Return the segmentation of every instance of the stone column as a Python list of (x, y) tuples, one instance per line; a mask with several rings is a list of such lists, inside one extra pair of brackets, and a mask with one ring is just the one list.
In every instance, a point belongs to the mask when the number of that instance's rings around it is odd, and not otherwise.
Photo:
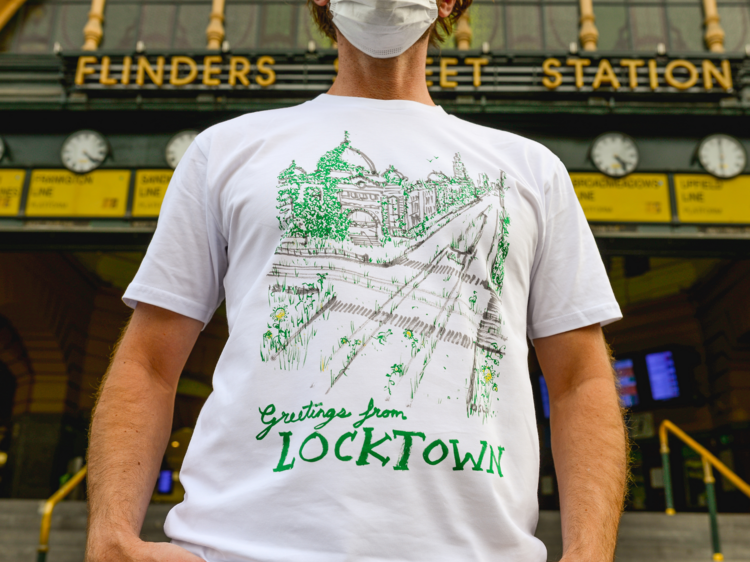
[(456, 26), (455, 35), (456, 46), (460, 50), (469, 50), (471, 45), (472, 34), (468, 12), (465, 12), (459, 19)]
[(709, 51), (719, 53), (724, 52), (724, 42), (725, 34), (720, 24), (720, 18), (718, 14), (716, 0), (703, 0), (703, 4), (705, 17), (704, 21), (705, 25), (705, 30), (704, 39)]
[(214, 50), (218, 50), (220, 49), (225, 36), (225, 29), (223, 24), (224, 20), (225, 0), (213, 0), (209, 24), (206, 30), (207, 42), (207, 49)]
[(89, 19), (84, 27), (83, 32), (85, 40), (82, 50), (89, 51), (93, 51), (97, 50), (103, 36), (103, 27), (105, 0), (92, 0), (91, 7), (89, 14)]
[(580, 23), (579, 38), (582, 50), (587, 51), (596, 51), (597, 45), (599, 34), (594, 22), (595, 18), (592, 0), (580, 0)]

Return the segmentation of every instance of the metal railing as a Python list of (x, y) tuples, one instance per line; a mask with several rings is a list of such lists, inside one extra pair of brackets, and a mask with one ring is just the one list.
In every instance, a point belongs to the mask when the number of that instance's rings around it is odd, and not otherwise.
[(80, 482), (85, 478), (88, 467), (84, 466), (54, 493), (45, 503), (43, 509), (40, 532), (40, 539), (39, 546), (37, 550), (37, 562), (45, 562), (47, 554), (49, 550), (49, 541), (52, 513), (57, 504), (65, 498), (69, 493), (73, 491)]
[(721, 550), (718, 525), (715, 489), (715, 480), (713, 475), (712, 466), (717, 469), (720, 473), (745, 494), (750, 498), (750, 486), (711, 453), (669, 420), (664, 420), (661, 424), (659, 430), (660, 446), (663, 466), (663, 473), (666, 503), (666, 515), (675, 515), (670, 469), (668, 437), (670, 431), (701, 456), (706, 487), (707, 505), (710, 518), (710, 523), (713, 554), (713, 560), (717, 562), (724, 560)]

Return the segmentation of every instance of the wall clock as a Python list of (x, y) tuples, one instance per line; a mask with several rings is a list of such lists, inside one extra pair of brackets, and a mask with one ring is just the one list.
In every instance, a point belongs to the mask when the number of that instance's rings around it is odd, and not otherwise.
[(719, 178), (726, 179), (737, 176), (745, 169), (747, 162), (746, 150), (738, 140), (730, 136), (722, 134), (714, 134), (703, 139), (698, 148), (698, 157), (701, 164), (709, 173)]
[(171, 138), (166, 146), (165, 157), (166, 161), (171, 168), (175, 169), (190, 145), (199, 133), (197, 131), (187, 130), (178, 133)]
[(109, 152), (109, 146), (104, 136), (97, 132), (92, 130), (81, 130), (71, 134), (63, 143), (61, 151), (61, 159), (64, 166), (69, 170), (76, 173), (87, 173), (99, 167), (107, 156)]
[(639, 163), (639, 155), (637, 146), (632, 138), (622, 133), (612, 132), (600, 135), (593, 141), (591, 149), (591, 158), (594, 164), (599, 171), (611, 177), (622, 177), (634, 171)]
[(5, 144), (1, 136), (0, 139), (0, 160), (2, 160), (5, 154)]

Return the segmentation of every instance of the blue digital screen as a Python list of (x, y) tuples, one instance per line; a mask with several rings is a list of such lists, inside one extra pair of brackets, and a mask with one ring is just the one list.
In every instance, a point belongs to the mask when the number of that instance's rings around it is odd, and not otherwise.
[(620, 399), (624, 407), (632, 407), (638, 405), (639, 399), (633, 361), (632, 359), (621, 359), (614, 362), (614, 368), (618, 378)]
[(157, 486), (157, 493), (162, 494), (171, 494), (173, 490), (173, 485), (172, 470), (161, 470), (158, 477)]
[(679, 397), (680, 393), (677, 375), (672, 352), (670, 351), (665, 351), (648, 354), (646, 356), (646, 363), (651, 389), (652, 396), (655, 401), (667, 400)]
[(540, 375), (539, 378), (540, 391), (543, 410), (545, 419), (550, 419), (550, 406), (548, 390), (544, 377)]

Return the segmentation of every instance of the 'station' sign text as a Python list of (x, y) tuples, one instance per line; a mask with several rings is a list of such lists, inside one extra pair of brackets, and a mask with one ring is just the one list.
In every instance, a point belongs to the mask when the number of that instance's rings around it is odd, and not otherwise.
[[(733, 67), (729, 60), (695, 59), (669, 59), (612, 57), (608, 58), (564, 57), (537, 58), (533, 61), (515, 62), (511, 58), (488, 55), (477, 56), (452, 56), (428, 57), (425, 72), (426, 85), (448, 91), (516, 91), (595, 91), (600, 89), (646, 93), (655, 91), (728, 92), (734, 89)], [(79, 88), (114, 89), (264, 89), (272, 86), (276, 89), (296, 89), (303, 84), (309, 89), (326, 90), (335, 78), (338, 68), (338, 59), (335, 54), (322, 55), (311, 62), (296, 60), (302, 53), (286, 55), (243, 56), (234, 54), (215, 54), (199, 57), (180, 55), (84, 55), (72, 60), (75, 64), (74, 85)]]

